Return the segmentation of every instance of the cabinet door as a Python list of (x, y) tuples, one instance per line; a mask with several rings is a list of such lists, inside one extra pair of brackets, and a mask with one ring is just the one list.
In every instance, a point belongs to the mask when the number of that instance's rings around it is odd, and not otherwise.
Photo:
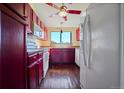
[(33, 11), (29, 4), (26, 4), (25, 12), (26, 18), (27, 23), (26, 30), (28, 33), (32, 33), (33, 31), (33, 23), (32, 25), (33, 17)]
[(39, 74), (38, 76), (39, 76), (38, 82), (39, 80), (39, 86), (41, 82), (41, 81), (43, 78), (43, 60), (42, 58), (39, 62), (39, 67), (38, 65), (39, 69), (39, 72), (38, 70)]
[(74, 63), (75, 61), (75, 52), (73, 48), (72, 49), (66, 48), (68, 49), (63, 49), (62, 54), (62, 59), (63, 57), (62, 62), (65, 63)]
[(37, 17), (37, 24), (40, 28), (40, 20), (38, 16)]
[(44, 40), (47, 40), (48, 38), (48, 32), (47, 28), (45, 28), (44, 35)]
[(24, 53), (25, 49), (25, 26), (14, 19), (3, 13), (1, 13), (1, 32), (2, 30), (1, 35), (2, 40), (1, 43), (1, 49), (2, 55), (1, 53), (2, 58), (1, 63), (2, 61), (2, 88), (25, 88), (25, 62), (24, 64), (25, 60), (25, 51)]
[(37, 24), (37, 20), (38, 20), (36, 13), (33, 11), (33, 22)]
[(37, 84), (38, 76), (37, 67), (37, 63), (33, 64), (28, 67), (28, 88), (33, 89), (38, 87)]
[(40, 27), (42, 30), (42, 21), (40, 19)]
[(61, 49), (56, 49), (58, 48), (54, 49), (55, 48), (51, 49), (50, 50), (50, 62), (53, 63), (61, 63), (62, 61), (62, 53)]
[(38, 56), (38, 55), (39, 54), (35, 53), (28, 56), (28, 65), (30, 65), (34, 63), (36, 60), (37, 62)]
[(8, 4), (4, 4), (6, 5), (12, 10), (19, 15), (23, 17), (25, 16), (25, 4), (23, 3), (6, 3)]

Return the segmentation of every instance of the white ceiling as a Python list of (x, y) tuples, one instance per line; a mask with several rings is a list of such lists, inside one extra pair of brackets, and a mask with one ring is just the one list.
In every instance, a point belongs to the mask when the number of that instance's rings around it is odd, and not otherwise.
[[(68, 9), (72, 10), (70, 9), (77, 10), (81, 10), (81, 14), (79, 15), (72, 14), (68, 14), (68, 20), (66, 21), (64, 21), (64, 19), (58, 15), (55, 16), (51, 18), (52, 17), (48, 17), (51, 15), (58, 12), (58, 10), (53, 8), (53, 7), (48, 6), (47, 4), (41, 3), (32, 3), (30, 4), (33, 9), (39, 17), (44, 23), (47, 27), (61, 27), (60, 22), (64, 22), (62, 26), (65, 27), (75, 27), (79, 26), (80, 22), (80, 17), (86, 9), (87, 8), (89, 4), (87, 3), (88, 4), (84, 3), (79, 3), (65, 4), (68, 8)], [(61, 6), (61, 3), (56, 3), (57, 6)]]

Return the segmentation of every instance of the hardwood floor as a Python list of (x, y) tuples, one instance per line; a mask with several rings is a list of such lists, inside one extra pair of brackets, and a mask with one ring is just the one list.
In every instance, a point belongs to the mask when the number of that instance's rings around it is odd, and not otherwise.
[(45, 78), (42, 80), (40, 88), (43, 89), (80, 89), (79, 76), (79, 68), (74, 64), (54, 64), (52, 65), (51, 65), (47, 73)]

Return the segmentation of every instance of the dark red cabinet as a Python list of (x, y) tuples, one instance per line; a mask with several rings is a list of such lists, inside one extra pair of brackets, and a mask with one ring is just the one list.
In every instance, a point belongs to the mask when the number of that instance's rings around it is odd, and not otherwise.
[(50, 48), (50, 63), (61, 63), (62, 59), (62, 51), (60, 49), (56, 48), (52, 48), (51, 50)]
[(45, 26), (44, 31), (44, 40), (47, 40), (48, 38), (48, 30)]
[(38, 88), (40, 84), (42, 79), (43, 79), (43, 53), (41, 52), (38, 52), (28, 55), (28, 68), (27, 66), (28, 70), (28, 79), (27, 77), (28, 83), (28, 88)]
[(74, 63), (75, 61), (75, 49), (73, 48), (71, 49), (64, 49), (62, 52), (63, 56), (62, 54), (62, 62), (65, 63)]
[(38, 71), (39, 69), (38, 74), (39, 72), (38, 77), (38, 85), (40, 85), (41, 81), (43, 78), (43, 52), (39, 52), (38, 55)]
[(39, 69), (38, 73), (39, 71), (38, 76), (38, 85), (40, 85), (41, 81), (43, 78), (43, 59), (40, 59), (38, 65), (38, 71)]
[(20, 16), (23, 17), (25, 16), (25, 4), (23, 3), (6, 3), (8, 4), (4, 4), (8, 7)]
[(36, 14), (33, 10), (33, 22), (37, 24), (38, 23), (38, 19)]
[(37, 69), (38, 63), (37, 61), (36, 63), (34, 63), (29, 66), (28, 67), (28, 78), (29, 76), (28, 80), (29, 84), (28, 82), (28, 88), (33, 89), (38, 87), (38, 81), (37, 80), (38, 74), (37, 70), (39, 69)]
[(54, 48), (50, 49), (50, 63), (74, 63), (75, 61), (75, 48)]
[(32, 54), (34, 55), (29, 55), (28, 58), (28, 65), (30, 65), (34, 63), (36, 60), (37, 62), (38, 57), (37, 53)]
[(25, 62), (25, 25), (21, 23), (18, 21), (17, 21), (11, 17), (7, 15), (2, 12), (0, 14), (1, 18), (0, 22), (1, 26), (0, 25), (1, 33), (1, 39), (2, 37), (1, 44), (1, 61), (0, 61), (2, 66), (1, 66), (2, 71), (2, 75), (0, 75), (0, 76), (2, 79), (1, 89), (2, 88), (26, 88), (25, 73), (25, 65), (26, 67)]
[(40, 28), (40, 20), (38, 16), (37, 17), (37, 24)]
[(26, 31), (29, 33), (33, 33), (33, 11), (30, 5), (29, 4), (25, 4), (25, 15), (27, 24), (26, 27)]

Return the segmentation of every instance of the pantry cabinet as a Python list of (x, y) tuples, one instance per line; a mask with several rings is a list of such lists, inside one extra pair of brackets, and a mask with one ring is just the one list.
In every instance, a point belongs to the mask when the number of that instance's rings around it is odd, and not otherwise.
[[(17, 88), (26, 88), (26, 84), (25, 71), (25, 65), (26, 67), (25, 60), (25, 24), (24, 24), (20, 22), (8, 15), (3, 12), (0, 11), (0, 23), (1, 39), (1, 47), (0, 51), (1, 55), (1, 59), (0, 59), (2, 75), (0, 75), (1, 79), (1, 86), (0, 88), (10, 88), (8, 89)], [(14, 15), (13, 16), (14, 18)]]

